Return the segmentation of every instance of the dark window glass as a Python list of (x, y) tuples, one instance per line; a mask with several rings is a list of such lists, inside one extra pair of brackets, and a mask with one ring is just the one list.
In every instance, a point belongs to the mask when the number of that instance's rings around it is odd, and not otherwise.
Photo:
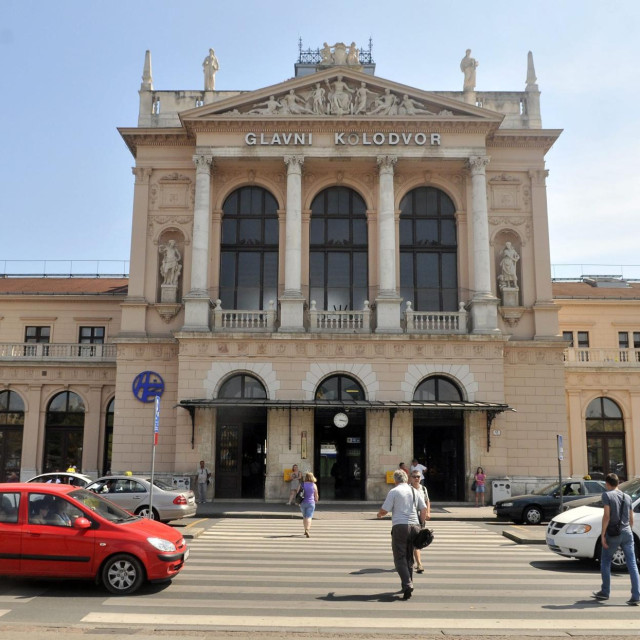
[(30, 343), (49, 343), (50, 339), (50, 327), (46, 326), (27, 326), (25, 333), (25, 342)]
[(18, 481), (20, 474), (24, 419), (24, 403), (20, 395), (13, 391), (5, 390), (0, 392), (0, 482)]
[(363, 388), (357, 381), (349, 376), (340, 375), (336, 375), (323, 380), (316, 390), (316, 399), (328, 400), (351, 401), (365, 400), (366, 398)]
[(411, 301), (415, 310), (422, 311), (458, 311), (457, 272), (457, 235), (455, 217), (455, 208), (451, 199), (441, 190), (430, 187), (421, 187), (411, 191), (403, 197), (400, 206), (400, 282), (401, 294), (405, 301)]
[(573, 347), (573, 332), (571, 331), (564, 331), (563, 330), (562, 335), (563, 340), (567, 342), (569, 347)]
[(50, 401), (46, 415), (43, 472), (49, 472), (66, 469), (72, 464), (80, 468), (82, 461), (84, 420), (85, 414), (84, 404), (80, 396), (73, 392), (67, 391), (58, 394)]
[(364, 301), (368, 298), (367, 224), (365, 203), (354, 190), (345, 187), (331, 187), (318, 194), (313, 200), (310, 233), (310, 300), (315, 300), (319, 310), (362, 310)]
[(79, 334), (79, 343), (84, 344), (103, 344), (105, 336), (105, 327), (80, 327)]
[(587, 408), (585, 425), (587, 437), (588, 471), (593, 479), (604, 479), (607, 474), (613, 472), (617, 474), (621, 480), (626, 479), (626, 456), (624, 422), (620, 408), (616, 403), (608, 398), (600, 397), (591, 401)]
[(218, 395), (219, 398), (233, 398), (237, 399), (244, 398), (266, 398), (267, 394), (262, 383), (255, 378), (251, 376), (243, 374), (233, 376), (225, 381), (220, 388)]
[(624, 349), (628, 349), (629, 347), (629, 336), (628, 332), (618, 332), (619, 348)]
[(640, 349), (640, 332), (633, 332), (633, 348), (636, 349)]
[(588, 348), (589, 346), (589, 332), (579, 331), (577, 333), (578, 347), (581, 348)]
[(234, 309), (255, 310), (268, 308), (269, 300), (276, 300), (278, 290), (277, 269), (279, 237), (279, 225), (277, 215), (277, 202), (270, 193), (259, 187), (243, 187), (233, 192), (225, 201), (223, 209), (219, 288), (219, 295), (223, 309)]
[(446, 378), (439, 376), (433, 376), (428, 378), (419, 384), (414, 393), (414, 401), (421, 401), (458, 402), (462, 400), (462, 395), (458, 387), (451, 381)]

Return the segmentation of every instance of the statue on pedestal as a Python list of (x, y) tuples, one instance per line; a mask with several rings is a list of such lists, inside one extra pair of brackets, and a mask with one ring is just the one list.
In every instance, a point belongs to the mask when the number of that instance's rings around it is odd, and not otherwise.
[(166, 243), (159, 246), (159, 252), (163, 254), (163, 258), (160, 268), (160, 273), (163, 278), (163, 285), (168, 285), (177, 286), (182, 267), (180, 261), (182, 257), (176, 245), (175, 240), (171, 239)]
[(506, 242), (505, 247), (502, 253), (502, 257), (500, 263), (501, 274), (498, 277), (499, 286), (501, 290), (505, 288), (518, 288), (518, 282), (516, 268), (517, 262), (519, 261), (520, 257), (516, 250), (512, 246), (511, 242)]
[(205, 91), (211, 91), (215, 89), (215, 75), (219, 68), (219, 63), (213, 49), (209, 49), (209, 55), (204, 60), (202, 65), (204, 74), (204, 87)]
[(479, 64), (475, 59), (471, 57), (471, 50), (467, 48), (465, 56), (461, 61), (460, 68), (464, 75), (463, 91), (474, 91), (476, 84), (476, 69)]

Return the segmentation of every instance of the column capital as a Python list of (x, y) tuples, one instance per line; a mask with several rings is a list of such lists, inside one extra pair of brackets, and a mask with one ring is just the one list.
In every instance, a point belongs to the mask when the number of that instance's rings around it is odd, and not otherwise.
[(302, 166), (304, 163), (304, 156), (300, 155), (285, 155), (283, 158), (284, 162), (287, 166), (287, 171), (288, 175), (294, 173), (301, 174), (302, 170)]
[(470, 170), (472, 176), (477, 175), (484, 175), (486, 166), (490, 163), (490, 156), (470, 156), (468, 159), (468, 166)]
[(547, 178), (550, 172), (546, 169), (538, 169), (536, 170), (529, 170), (528, 174), (532, 184), (532, 186), (545, 186)]
[(196, 173), (203, 173), (210, 174), (214, 163), (213, 156), (209, 154), (195, 154), (192, 159), (196, 167)]
[(135, 184), (148, 184), (150, 177), (152, 173), (152, 169), (144, 167), (132, 167), (132, 172), (135, 177)]
[(380, 175), (388, 174), (393, 175), (394, 171), (394, 167), (397, 161), (397, 156), (387, 155), (385, 156), (378, 156), (377, 159), (378, 170)]

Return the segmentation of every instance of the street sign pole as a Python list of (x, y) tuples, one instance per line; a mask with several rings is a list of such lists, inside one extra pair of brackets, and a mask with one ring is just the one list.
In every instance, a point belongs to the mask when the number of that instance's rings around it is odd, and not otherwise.
[(160, 396), (155, 395), (155, 400), (154, 425), (153, 436), (152, 459), (151, 470), (150, 487), (149, 510), (148, 518), (153, 519), (153, 495), (154, 481), (155, 461), (156, 447), (158, 442), (159, 426), (160, 404)]
[(563, 448), (563, 435), (557, 435), (557, 450), (558, 464), (559, 484), (560, 504), (559, 511), (562, 512), (563, 502), (562, 472)]

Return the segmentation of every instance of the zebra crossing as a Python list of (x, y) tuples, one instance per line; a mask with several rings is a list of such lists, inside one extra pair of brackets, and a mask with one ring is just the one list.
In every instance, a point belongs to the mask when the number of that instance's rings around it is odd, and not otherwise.
[[(435, 543), (423, 553), (424, 574), (414, 576), (415, 589), (412, 600), (401, 602), (399, 580), (392, 564), (389, 521), (315, 520), (310, 539), (304, 539), (299, 521), (226, 519), (219, 522), (191, 544), (191, 561), (166, 591), (129, 599), (106, 598), (101, 608), (86, 615), (81, 622), (95, 624), (147, 624), (186, 627), (194, 626), (243, 630), (332, 630), (357, 631), (392, 630), (469, 631), (593, 630), (624, 631), (640, 629), (640, 611), (626, 606), (602, 606), (588, 597), (599, 585), (599, 573), (569, 561), (570, 570), (558, 570), (565, 563), (540, 546), (520, 546), (477, 524), (462, 522), (434, 522)], [(623, 605), (628, 596), (628, 577), (624, 575), (614, 582), (613, 599)]]
[(221, 519), (190, 543), (191, 555), (183, 571), (165, 588), (147, 587), (132, 597), (112, 597), (97, 588), (86, 599), (81, 592), (73, 611), (65, 614), (48, 595), (46, 586), (23, 584), (21, 589), (0, 593), (0, 625), (29, 620), (30, 607), (50, 607), (58, 624), (101, 628), (222, 629), (233, 631), (382, 632), (521, 633), (540, 632), (640, 631), (640, 609), (623, 604), (630, 594), (627, 574), (613, 575), (611, 600), (606, 605), (590, 599), (591, 592), (599, 587), (599, 574), (592, 567), (557, 557), (542, 546), (518, 545), (501, 536), (501, 531), (470, 522), (432, 522), (436, 541), (422, 553), (426, 573), (414, 576), (415, 591), (411, 600), (402, 602), (398, 577), (394, 570), (390, 546), (390, 520), (314, 519), (310, 540), (303, 537), (301, 520)]

